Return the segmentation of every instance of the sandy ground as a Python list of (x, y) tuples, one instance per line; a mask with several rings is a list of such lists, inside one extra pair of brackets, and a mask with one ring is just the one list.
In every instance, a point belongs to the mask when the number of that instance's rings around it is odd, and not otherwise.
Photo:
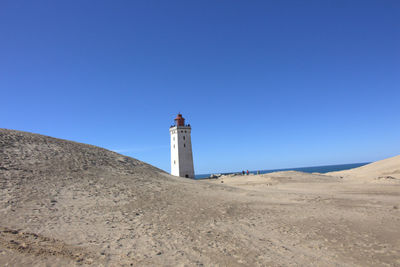
[[(394, 169), (384, 169), (393, 175), (379, 173), (364, 179), (360, 176), (334, 173), (329, 175), (309, 174), (297, 172), (283, 172), (260, 175), (225, 177), (215, 180), (196, 181), (172, 176), (148, 164), (93, 146), (22, 132), (0, 129), (0, 266), (58, 266), (62, 265), (125, 266), (360, 266), (400, 266), (400, 179), (394, 174), (399, 164), (394, 164)], [(382, 176), (390, 177), (374, 179)]]

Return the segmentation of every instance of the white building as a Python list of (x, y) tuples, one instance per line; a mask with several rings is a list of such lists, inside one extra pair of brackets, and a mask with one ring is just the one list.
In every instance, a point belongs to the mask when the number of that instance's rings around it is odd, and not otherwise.
[(170, 126), (171, 148), (171, 174), (177, 176), (189, 178), (195, 178), (194, 170), (192, 150), (191, 139), (191, 125), (185, 125), (185, 120), (180, 113), (175, 119), (175, 126)]

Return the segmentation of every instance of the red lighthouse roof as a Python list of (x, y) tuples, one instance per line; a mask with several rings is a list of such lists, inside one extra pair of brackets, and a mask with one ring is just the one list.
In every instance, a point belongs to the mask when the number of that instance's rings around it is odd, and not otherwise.
[(175, 122), (176, 126), (185, 126), (185, 119), (181, 116), (183, 115), (179, 113), (175, 119)]

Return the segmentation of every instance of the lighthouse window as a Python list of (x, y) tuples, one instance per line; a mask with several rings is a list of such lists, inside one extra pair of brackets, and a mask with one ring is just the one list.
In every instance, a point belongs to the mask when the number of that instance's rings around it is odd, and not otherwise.
[(185, 136), (183, 136), (183, 140), (185, 140)]
[(175, 148), (175, 144), (174, 143), (173, 148)]
[(185, 143), (184, 146), (185, 147), (186, 147)]
[(176, 161), (174, 159), (174, 164), (176, 164)]
[(175, 140), (175, 137), (173, 137), (173, 140)]

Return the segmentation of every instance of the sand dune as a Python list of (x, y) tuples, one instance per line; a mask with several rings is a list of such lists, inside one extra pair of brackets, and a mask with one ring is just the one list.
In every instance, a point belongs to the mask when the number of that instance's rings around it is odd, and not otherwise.
[(348, 170), (336, 172), (327, 173), (327, 175), (338, 176), (364, 182), (372, 181), (377, 182), (384, 182), (382, 181), (391, 182), (400, 182), (400, 155), (394, 157), (382, 160), (360, 167)]
[(0, 266), (68, 266), (81, 265), (104, 266), (305, 266), (313, 265), (324, 266), (400, 266), (400, 234), (398, 230), (400, 222), (400, 187), (395, 184), (354, 184), (338, 177), (290, 172), (270, 174), (259, 177), (228, 177), (213, 181), (197, 181), (174, 177), (146, 163), (97, 147), (24, 132), (0, 129)]

